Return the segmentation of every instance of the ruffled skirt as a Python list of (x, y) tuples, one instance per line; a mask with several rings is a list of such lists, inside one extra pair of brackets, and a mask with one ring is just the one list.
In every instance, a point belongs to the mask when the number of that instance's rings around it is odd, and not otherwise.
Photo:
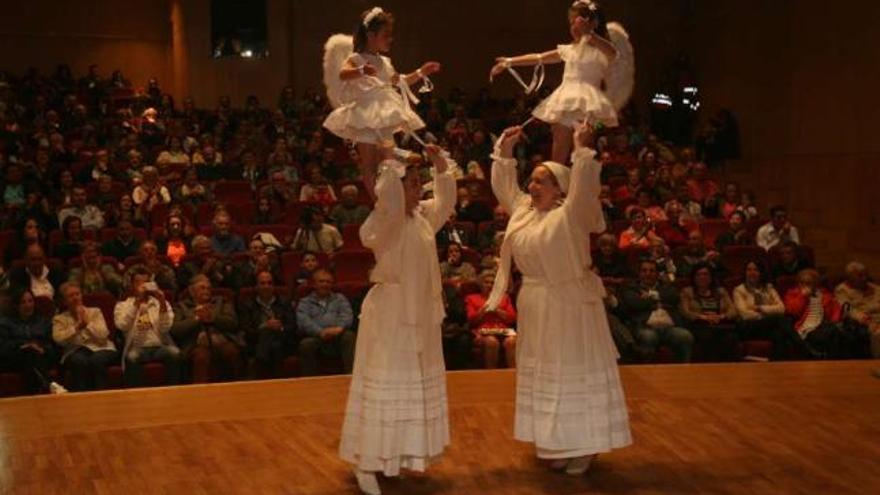
[(588, 83), (576, 80), (564, 80), (560, 86), (548, 97), (539, 104), (532, 112), (533, 116), (545, 122), (553, 124), (561, 124), (572, 128), (578, 123), (586, 120), (591, 123), (601, 123), (607, 127), (614, 127), (618, 126), (617, 113), (613, 106), (604, 93), (598, 88)]

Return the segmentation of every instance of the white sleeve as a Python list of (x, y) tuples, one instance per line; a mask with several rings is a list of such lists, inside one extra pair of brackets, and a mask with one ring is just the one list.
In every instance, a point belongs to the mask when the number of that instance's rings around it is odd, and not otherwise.
[(454, 211), (457, 199), (456, 194), (456, 182), (452, 174), (451, 170), (448, 170), (441, 174), (436, 174), (434, 180), (434, 199), (421, 202), (424, 215), (431, 225), (435, 233), (443, 227)]
[(566, 217), (585, 233), (597, 233), (604, 232), (606, 227), (599, 197), (600, 187), (601, 164), (594, 159), (595, 151), (589, 148), (582, 148), (572, 153), (572, 169), (569, 189), (563, 207), (566, 211)]
[(391, 160), (386, 160), (379, 165), (380, 174), (375, 187), (377, 200), (374, 209), (361, 227), (359, 232), (361, 241), (364, 246), (375, 251), (381, 250), (383, 246), (391, 245), (401, 232), (405, 219), (405, 201), (403, 185), (401, 179), (405, 172), (405, 166), (401, 163)]
[(508, 213), (512, 215), (515, 209), (527, 196), (520, 188), (517, 178), (517, 161), (513, 158), (500, 158), (496, 153), (491, 169), (491, 184), (493, 192), (500, 204)]

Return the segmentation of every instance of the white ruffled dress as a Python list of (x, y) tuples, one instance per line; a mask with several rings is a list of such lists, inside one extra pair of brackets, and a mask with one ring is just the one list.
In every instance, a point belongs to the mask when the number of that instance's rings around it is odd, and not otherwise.
[(533, 110), (533, 116), (545, 122), (553, 124), (559, 123), (572, 128), (581, 121), (588, 120), (591, 124), (601, 123), (607, 127), (614, 127), (618, 126), (617, 113), (613, 105), (601, 88), (602, 82), (606, 75), (609, 65), (609, 60), (603, 53), (585, 41), (577, 43), (557, 46), (557, 50), (565, 65), (562, 81), (559, 87)]
[(331, 112), (325, 120), (323, 126), (341, 138), (355, 142), (375, 144), (383, 140), (392, 140), (395, 133), (402, 132), (411, 132), (426, 127), (424, 123), (410, 106), (406, 97), (396, 90), (391, 81), (396, 72), (389, 57), (364, 53), (354, 53), (350, 59), (355, 66), (370, 65), (378, 71), (374, 77), (366, 75), (343, 82), (342, 99), (345, 103)]

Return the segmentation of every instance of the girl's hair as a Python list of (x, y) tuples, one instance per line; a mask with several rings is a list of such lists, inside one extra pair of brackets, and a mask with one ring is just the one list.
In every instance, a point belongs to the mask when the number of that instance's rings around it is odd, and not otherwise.
[(746, 278), (746, 273), (748, 269), (749, 265), (754, 264), (757, 269), (759, 273), (759, 283), (762, 287), (768, 283), (767, 268), (764, 262), (759, 259), (749, 259), (744, 266), (742, 275), (744, 282)]
[(605, 13), (597, 1), (593, 0), (581, 0), (572, 4), (569, 10), (569, 14), (574, 14), (587, 20), (595, 20), (597, 24), (595, 31), (596, 34), (607, 39), (609, 36), (607, 26)]
[(364, 52), (367, 48), (367, 37), (368, 33), (377, 33), (385, 26), (392, 26), (394, 19), (392, 14), (388, 12), (383, 12), (374, 16), (365, 26), (364, 20), (372, 9), (364, 11), (361, 15), (357, 28), (354, 33), (354, 52), (359, 53)]
[(714, 291), (718, 288), (718, 283), (717, 276), (715, 271), (711, 265), (705, 262), (700, 262), (693, 266), (691, 273), (690, 280), (691, 287), (696, 288), (696, 279), (698, 272), (704, 269), (708, 269), (710, 276), (710, 281), (709, 285), (710, 289)]

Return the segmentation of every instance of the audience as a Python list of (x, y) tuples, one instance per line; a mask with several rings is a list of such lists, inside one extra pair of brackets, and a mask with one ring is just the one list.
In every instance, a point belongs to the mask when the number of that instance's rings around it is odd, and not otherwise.
[(353, 368), (354, 350), (356, 336), (351, 327), (354, 321), (353, 311), (350, 303), (343, 294), (334, 292), (333, 288), (335, 281), (333, 276), (328, 270), (318, 269), (312, 274), (312, 292), (300, 300), (297, 306), (297, 325), (302, 338), (298, 345), (298, 352), (302, 376), (311, 376), (319, 374), (318, 361), (319, 356), (341, 357), (344, 371), (349, 374)]
[(319, 208), (308, 208), (302, 212), (301, 226), (296, 232), (291, 248), (295, 252), (311, 251), (332, 256), (343, 246), (343, 239), (338, 229), (332, 225), (325, 223), (324, 212)]
[(255, 291), (254, 297), (242, 301), (239, 308), (241, 326), (245, 329), (245, 337), (249, 356), (253, 356), (255, 369), (254, 374), (258, 377), (272, 377), (279, 376), (282, 361), (286, 354), (286, 344), (293, 341), (296, 335), (296, 316), (291, 302), (277, 294), (272, 273), (266, 270), (256, 272), (254, 287)]
[(49, 385), (49, 370), (56, 362), (57, 357), (52, 339), (52, 324), (49, 318), (37, 311), (35, 298), (32, 292), (27, 288), (15, 290), (11, 295), (6, 313), (0, 320), (0, 364), (0, 369), (22, 372), (25, 377), (28, 391), (34, 393), (45, 391)]
[(498, 367), (501, 349), (503, 346), (506, 365), (511, 368), (515, 367), (516, 334), (513, 328), (516, 323), (517, 315), (509, 296), (505, 294), (499, 304), (497, 309), (493, 311), (486, 311), (485, 306), (494, 285), (495, 271), (486, 271), (480, 274), (480, 282), (481, 292), (468, 295), (465, 299), (468, 320), (474, 336), (474, 343), (482, 352), (484, 368), (493, 369)]
[(359, 192), (356, 184), (347, 184), (340, 189), (340, 202), (331, 210), (329, 218), (341, 233), (346, 225), (360, 225), (365, 221), (371, 210), (365, 205), (358, 203)]
[(800, 242), (798, 231), (789, 221), (787, 210), (781, 206), (775, 206), (770, 211), (771, 220), (759, 228), (756, 235), (756, 244), (768, 251), (775, 246), (784, 242), (789, 241), (799, 244)]
[(870, 340), (870, 349), (872, 357), (876, 359), (880, 358), (880, 286), (870, 281), (867, 268), (864, 264), (855, 261), (849, 263), (846, 267), (846, 280), (837, 286), (834, 293), (838, 303), (848, 310), (845, 313), (846, 318), (863, 328)]
[(781, 297), (771, 283), (767, 281), (766, 269), (763, 264), (757, 261), (749, 261), (745, 267), (743, 282), (734, 289), (733, 296), (734, 304), (740, 319), (739, 334), (741, 340), (769, 340), (772, 344), (770, 358), (774, 360), (784, 359), (792, 355), (793, 349), (792, 345), (799, 337), (794, 331), (791, 323), (785, 316), (785, 307)]
[(446, 283), (457, 285), (467, 282), (475, 282), (477, 278), (475, 267), (470, 263), (463, 260), (463, 248), (461, 244), (451, 243), (446, 247), (446, 259), (440, 265), (440, 271), (442, 280)]
[(83, 246), (80, 265), (70, 269), (68, 275), (68, 281), (77, 283), (83, 294), (90, 294), (98, 292), (109, 292), (115, 296), (120, 296), (123, 284), (122, 278), (118, 273), (115, 264), (105, 263), (101, 257), (96, 243), (92, 241), (86, 241)]
[(736, 359), (738, 344), (736, 329), (737, 312), (726, 289), (719, 286), (714, 270), (707, 263), (701, 263), (692, 267), (689, 286), (681, 291), (681, 314), (687, 322), (687, 327), (693, 335), (696, 347), (701, 351), (701, 361), (732, 361)]
[(835, 358), (840, 357), (842, 334), (837, 324), (841, 321), (841, 307), (829, 291), (819, 285), (819, 273), (812, 269), (804, 269), (797, 276), (798, 285), (787, 292), (784, 299), (786, 313), (795, 320), (794, 327), (808, 351), (813, 357), (824, 358)]

